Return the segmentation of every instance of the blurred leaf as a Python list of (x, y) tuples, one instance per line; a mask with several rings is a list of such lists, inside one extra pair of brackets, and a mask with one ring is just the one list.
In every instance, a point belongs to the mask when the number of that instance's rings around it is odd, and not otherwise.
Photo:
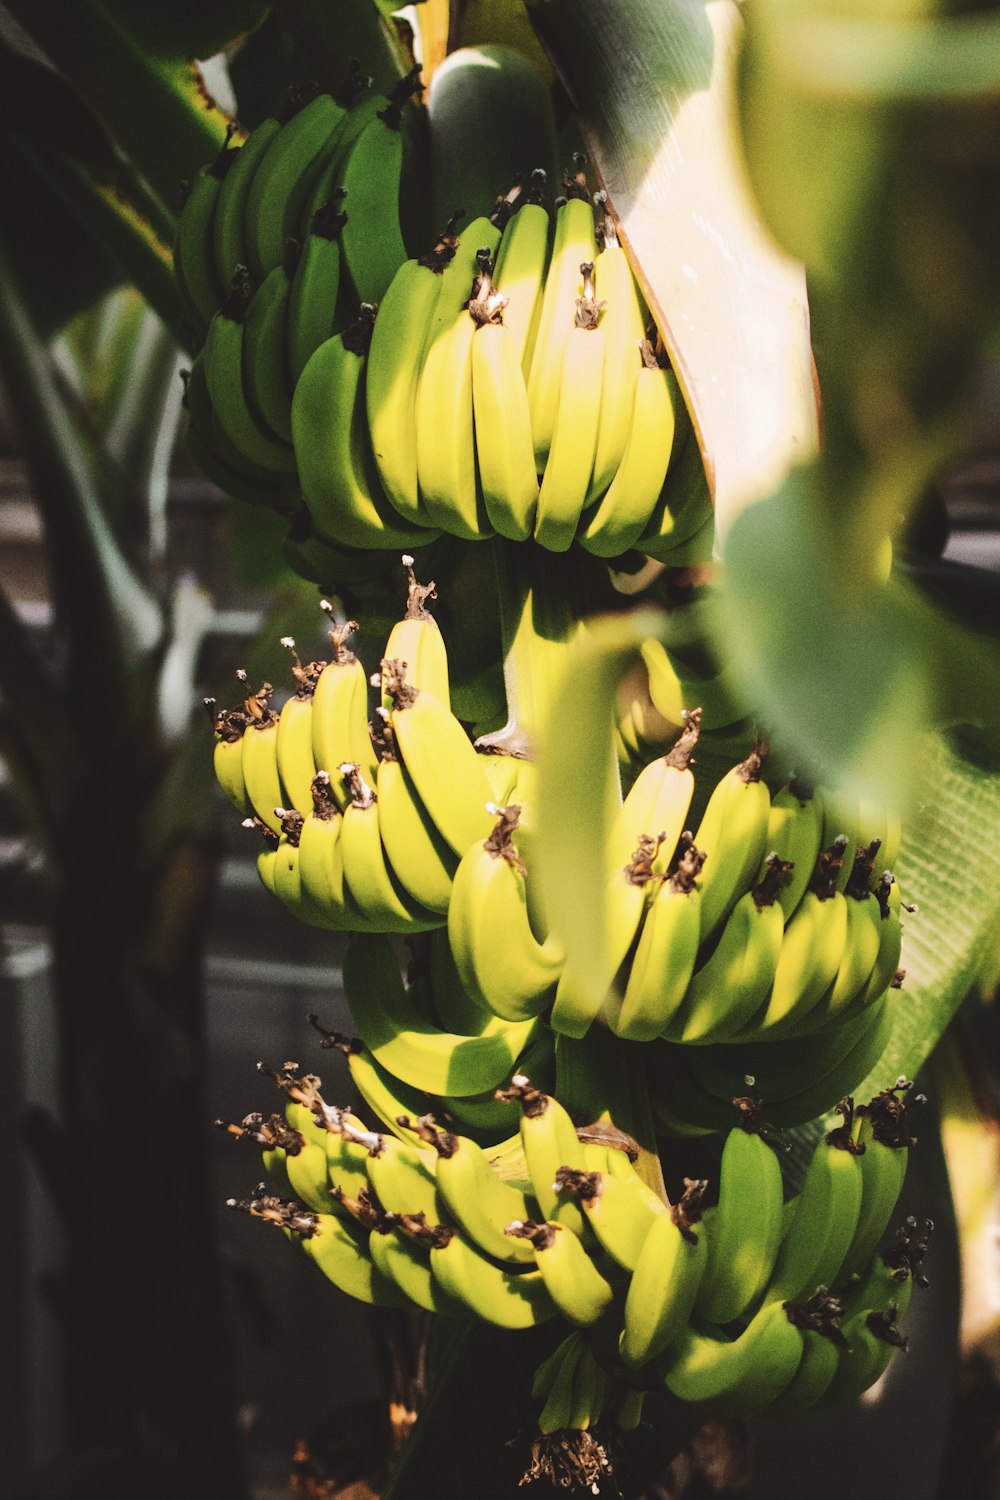
[(94, 112), (116, 142), (170, 208), (177, 206), (181, 183), (215, 155), (224, 142), (227, 118), (206, 92), (197, 65), (186, 55), (157, 56), (145, 51), (134, 35), (95, 0), (7, 0), (8, 9)]
[(730, 0), (633, 0), (627, 7), (610, 0), (535, 0), (528, 12), (576, 108), (591, 157), (624, 227), (626, 241), (663, 335), (695, 423), (719, 517), (725, 525), (737, 508), (776, 487), (792, 463), (811, 455), (818, 441), (804, 278), (800, 268), (779, 252), (762, 227), (746, 185), (735, 124), (734, 64), (741, 33), (739, 11)]

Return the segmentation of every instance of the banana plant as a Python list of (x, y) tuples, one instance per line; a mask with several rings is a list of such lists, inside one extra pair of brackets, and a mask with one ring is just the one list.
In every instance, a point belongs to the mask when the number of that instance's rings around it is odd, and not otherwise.
[[(928, 1060), (977, 975), (1000, 918), (993, 854), (1000, 822), (996, 643), (988, 627), (994, 582), (955, 575), (903, 549), (903, 521), (933, 470), (962, 446), (968, 387), (995, 325), (997, 17), (928, 4), (851, 12), (821, 3), (643, 0), (624, 9), (608, 0), (428, 0), (402, 21), (382, 0), (288, 0), (149, 7), (123, 0), (8, 0), (1, 60), (14, 110), (2, 151), (58, 222), (87, 238), (87, 268), (48, 312), (29, 275), (37, 226), (13, 220), (5, 231), (9, 296), (0, 315), (2, 373), (45, 515), (63, 660), (45, 660), (7, 608), (0, 609), (10, 756), (59, 874), (57, 910), (68, 1105), (81, 1091), (78, 1057), (92, 1064), (109, 1095), (152, 1061), (151, 1033), (108, 953), (107, 892), (88, 882), (95, 808), (126, 912), (130, 871), (150, 871), (154, 895), (136, 917), (135, 965), (168, 997), (162, 1015), (193, 1036), (198, 1018), (179, 998), (195, 988), (199, 911), (182, 898), (207, 800), (207, 760), (194, 743), (148, 727), (188, 676), (180, 598), (172, 639), (120, 491), (95, 477), (118, 464), (148, 496), (151, 458), (140, 439), (179, 349), (193, 357), (201, 340), (172, 264), (182, 184), (223, 163), (236, 124), (207, 88), (196, 57), (222, 56), (244, 128), (280, 111), (286, 91), (312, 80), (337, 94), (364, 68), (378, 90), (402, 100), (418, 56), (433, 108), (469, 120), (469, 150), (442, 157), (420, 109), (401, 109), (412, 173), (400, 206), (414, 236), (461, 206), (485, 223), (480, 154), (503, 165), (487, 73), (475, 99), (449, 103), (449, 55), (465, 44), (513, 43), (548, 101), (563, 161), (582, 147), (621, 224), (622, 238), (678, 380), (695, 435), (685, 454), (714, 502), (717, 572), (699, 627), (775, 738), (846, 797), (912, 796), (900, 869), (921, 909), (905, 955), (910, 980), (879, 1067), (914, 1076)], [(524, 749), (523, 713), (541, 739), (538, 868), (549, 918), (587, 973), (606, 969), (602, 857), (613, 814), (613, 705), (648, 641), (690, 649), (692, 612), (677, 608), (661, 564), (608, 571), (550, 560), (530, 576), (496, 545), (499, 586), (451, 538), (428, 555), (453, 586), (450, 627), (467, 654), (461, 715), (494, 741)], [(430, 1345), (431, 1395), (384, 1493), (398, 1500), (431, 1492), (512, 1495), (524, 1466), (505, 1438), (531, 1428), (530, 1369), (553, 1350), (537, 1330), (516, 1346), (501, 1331), (441, 1323)], [(190, 1326), (161, 1205), (151, 1204), (142, 1239), (162, 1242), (156, 1284), (167, 1288), (156, 1347), (173, 1351), (141, 1399), (159, 1407), (180, 1467), (198, 1403), (218, 1414), (218, 1446), (199, 1477), (205, 1494), (241, 1494), (240, 1464), (209, 1350), (225, 1343), (208, 1310), (218, 1268), (205, 1248), (197, 1314), (205, 1341), (189, 1409), (178, 1401), (176, 1331)], [(123, 332), (117, 359), (136, 376), (111, 395), (96, 441), (81, 438), (42, 343), (92, 291), (125, 277), (156, 315), (150, 341)], [(80, 1448), (110, 1431), (110, 1389), (139, 1424), (119, 1377), (133, 1356), (112, 1343), (106, 1381), (82, 1379), (93, 1324), (80, 1314), (67, 1325), (69, 1388), (83, 1391), (73, 1435)], [(650, 1401), (651, 1424), (622, 1448), (621, 1492), (638, 1496), (691, 1436), (697, 1419), (664, 1391)], [(191, 1184), (193, 1085), (127, 1180), (173, 1182), (188, 1168), (186, 1210), (203, 1203), (204, 1183)], [(98, 1237), (73, 1240), (74, 1289), (102, 1274), (104, 1305), (119, 1305), (106, 1271), (120, 1227), (105, 1203)], [(283, 547), (299, 571), (321, 583), (345, 560), (296, 516)], [(258, 490), (235, 470), (223, 474), (247, 503), (273, 504), (280, 537), (294, 504), (277, 481)], [(75, 975), (106, 975), (100, 1031), (71, 1005)], [(73, 1150), (98, 1158), (119, 1114), (106, 1106), (80, 1123)], [(790, 1188), (805, 1179), (821, 1123), (797, 1131), (785, 1175)], [(386, 607), (378, 566), (350, 580), (373, 628)], [(36, 1118), (37, 1152), (55, 1186), (63, 1143)], [(564, 654), (570, 624), (597, 605), (609, 614)], [(486, 595), (495, 661), (467, 623)], [(467, 1398), (472, 1369), (489, 1382), (486, 1420)], [(98, 410), (93, 362), (84, 371), (85, 406)], [(144, 830), (140, 864), (127, 860), (136, 826)], [(163, 957), (183, 932), (181, 964)], [(569, 607), (575, 583), (591, 608)]]

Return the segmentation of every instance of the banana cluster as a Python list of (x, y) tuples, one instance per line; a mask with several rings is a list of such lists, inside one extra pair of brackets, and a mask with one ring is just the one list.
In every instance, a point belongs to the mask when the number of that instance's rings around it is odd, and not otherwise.
[(190, 448), (200, 468), (228, 492), (247, 501), (289, 511), (298, 504), (290, 409), (296, 382), (315, 350), (355, 316), (359, 302), (378, 302), (405, 256), (398, 203), (404, 163), (401, 117), (404, 104), (417, 86), (416, 72), (403, 79), (391, 96), (372, 94), (358, 71), (353, 71), (339, 97), (313, 89), (294, 93), (282, 119), (266, 118), (237, 146), (231, 136), (219, 156), (195, 175), (180, 214), (174, 252), (175, 274), (202, 348), (186, 381)]
[(582, 975), (572, 950), (565, 952), (543, 934), (533, 904), (530, 866), (520, 845), (517, 808), (501, 809), (491, 835), (465, 852), (455, 874), (447, 921), (456, 967), (471, 996), (508, 1020), (545, 1013), (554, 1032), (582, 1038), (596, 1020), (626, 1041), (666, 1040), (676, 1046), (778, 1042), (827, 1032), (864, 1016), (866, 1034), (885, 1013), (884, 998), (897, 980), (901, 946), (901, 898), (889, 865), (898, 851), (899, 825), (875, 808), (847, 806), (794, 780), (771, 794), (763, 775), (766, 748), (759, 743), (713, 787), (694, 831), (686, 827), (696, 788), (691, 762), (700, 731), (700, 711), (694, 710), (674, 746), (642, 769), (619, 808), (606, 849), (606, 939), (603, 972)]
[(528, 793), (534, 766), (514, 757), (477, 751), (451, 708), (447, 653), (439, 628), (425, 605), (434, 585), (418, 585), (411, 569), (407, 612), (389, 633), (379, 671), (372, 680), (346, 642), (358, 628), (352, 621), (330, 629), (332, 660), (300, 664), (290, 638), (283, 642), (293, 654), (295, 691), (278, 713), (270, 708), (271, 684), (247, 695), (239, 707), (219, 711), (213, 699), (206, 702), (215, 730), (215, 775), (230, 801), (265, 841), (257, 862), (262, 881), (296, 916), (312, 925), (345, 931), (414, 933), (444, 926), (459, 858), (478, 840), (488, 837), (494, 821), (490, 808)]
[(342, 102), (325, 93), (293, 101), (285, 120), (268, 119), (197, 174), (180, 217), (174, 259), (178, 280), (203, 345), (186, 379), (191, 450), (202, 469), (231, 494), (299, 516), (296, 534), (313, 546), (290, 554), (306, 571), (334, 567), (345, 552), (419, 546), (445, 533), (469, 540), (498, 535), (564, 552), (576, 540), (599, 557), (612, 558), (634, 549), (675, 565), (709, 558), (713, 533), (711, 505), (678, 387), (607, 210), (598, 224), (581, 163), (565, 181), (566, 197), (550, 212), (541, 168), (457, 232), (457, 216), (427, 254), (408, 259), (398, 215), (404, 165), (400, 114), (414, 79), (405, 79), (391, 98), (368, 95), (354, 74)]
[[(627, 1430), (640, 1421), (644, 1393), (658, 1384), (710, 1414), (784, 1417), (850, 1399), (875, 1382), (904, 1338), (897, 1329), (914, 1283), (927, 1284), (921, 1268), (927, 1240), (910, 1220), (881, 1253), (904, 1179), (910, 1137), (904, 1120), (910, 1082), (901, 1078), (861, 1108), (843, 1100), (840, 1125), (817, 1144), (798, 1195), (785, 1202), (777, 1145), (753, 1098), (735, 1097), (736, 1120), (723, 1145), (715, 1204), (703, 1207), (708, 1182), (688, 1177), (674, 1203), (651, 1188), (637, 1166), (634, 1142), (620, 1132), (578, 1129), (562, 1105), (518, 1074), (497, 1095), (499, 1109), (520, 1105), (519, 1128), (499, 1145), (485, 1150), (474, 1137), (401, 1112), (387, 1134), (370, 1130), (351, 1111), (325, 1103), (319, 1079), (290, 1062), (271, 1075), (286, 1095), (284, 1114), (223, 1126), (235, 1137), (262, 1145), (264, 1165), (276, 1192), (262, 1186), (239, 1208), (280, 1226), (340, 1289), (364, 1301), (484, 1320), (512, 1331), (559, 1318), (572, 1327), (533, 1377), (541, 1440), (562, 1432), (587, 1432), (606, 1419)], [(594, 1445), (582, 1444), (583, 1460), (594, 1461)]]

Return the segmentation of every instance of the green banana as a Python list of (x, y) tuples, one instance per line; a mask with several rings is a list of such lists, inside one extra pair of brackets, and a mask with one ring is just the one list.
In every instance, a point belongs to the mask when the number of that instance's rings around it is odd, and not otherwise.
[[(820, 852), (823, 823), (822, 801), (806, 783), (794, 778), (772, 797), (764, 849), (790, 866), (788, 877), (777, 892), (777, 900), (787, 923), (806, 891)], [(755, 885), (765, 877), (767, 854), (758, 866), (754, 881)]]
[(618, 1352), (626, 1365), (636, 1368), (663, 1354), (684, 1337), (707, 1262), (708, 1242), (704, 1227), (697, 1233), (694, 1227), (700, 1218), (700, 1201), (706, 1186), (705, 1181), (686, 1178), (684, 1193), (668, 1212), (658, 1217), (644, 1239), (626, 1295)]
[(487, 517), (496, 533), (515, 541), (523, 541), (532, 535), (539, 492), (526, 387), (515, 342), (511, 339), (505, 323), (507, 299), (493, 284), (485, 266), (476, 298), (469, 306), (477, 325), (472, 341), (471, 366), (476, 459)]
[(285, 636), (280, 642), (293, 656), (293, 677), (295, 681), (295, 691), (282, 707), (278, 719), (276, 755), (279, 778), (295, 809), (304, 817), (313, 811), (312, 785), (317, 769), (313, 756), (312, 705), (315, 685), (324, 663), (310, 662), (304, 667), (296, 654), (294, 638)]
[(579, 1327), (588, 1327), (598, 1321), (614, 1299), (616, 1289), (601, 1273), (574, 1232), (560, 1224), (518, 1219), (506, 1226), (506, 1234), (529, 1243), (541, 1275), (554, 1304), (567, 1320)]
[[(597, 195), (604, 213), (596, 234), (602, 248), (595, 263), (595, 277), (606, 306), (601, 318), (605, 349), (604, 374), (593, 472), (585, 504), (590, 505), (604, 496), (622, 464), (635, 408), (641, 362), (636, 353), (645, 341), (646, 311), (619, 237), (620, 225), (609, 208), (605, 192)], [(668, 425), (655, 434), (655, 446), (669, 458), (673, 437), (673, 411), (671, 407)], [(647, 518), (662, 487), (662, 480), (648, 506)]]
[(333, 655), (317, 678), (313, 699), (313, 752), (315, 765), (330, 776), (330, 788), (342, 811), (350, 800), (347, 786), (336, 772), (337, 765), (351, 761), (358, 765), (365, 780), (371, 785), (377, 777), (377, 763), (368, 724), (368, 680), (362, 664), (346, 645), (347, 640), (359, 630), (356, 621), (347, 621), (328, 630)]
[(514, 1221), (528, 1219), (538, 1209), (534, 1199), (512, 1183), (501, 1178), (492, 1168), (488, 1156), (479, 1145), (468, 1137), (438, 1130), (427, 1126), (427, 1135), (437, 1153), (436, 1178), (438, 1192), (448, 1217), (480, 1251), (502, 1262), (522, 1265), (535, 1260), (534, 1248), (527, 1240), (508, 1236), (504, 1228)]
[(556, 1174), (556, 1186), (574, 1193), (584, 1210), (588, 1224), (605, 1252), (626, 1271), (634, 1271), (646, 1237), (656, 1219), (667, 1212), (667, 1206), (646, 1184), (630, 1164), (628, 1176), (620, 1176), (599, 1171), (580, 1172), (561, 1167)]
[[(527, 378), (532, 431), (538, 472), (544, 471), (555, 427), (565, 344), (574, 323), (576, 300), (584, 295), (584, 281), (580, 269), (583, 263), (593, 264), (597, 252), (593, 211), (588, 195), (583, 157), (574, 160), (575, 174), (564, 181), (567, 199), (557, 208), (550, 264), (545, 281)], [(600, 392), (598, 388), (597, 399), (599, 410)]]
[[(402, 669), (402, 680), (415, 689), (428, 692), (447, 707), (450, 700), (450, 687), (448, 657), (444, 639), (436, 621), (426, 608), (426, 600), (437, 597), (435, 582), (424, 585), (418, 583), (414, 571), (414, 558), (405, 553), (401, 560), (409, 575), (405, 616), (394, 624), (389, 634), (383, 656), (385, 662), (392, 662)], [(386, 711), (393, 705), (387, 681), (387, 672), (383, 670), (380, 680), (382, 706)]]
[(350, 939), (342, 967), (345, 991), (358, 1031), (377, 1061), (408, 1084), (432, 1094), (462, 1096), (480, 1094), (508, 1078), (534, 1029), (534, 1022), (508, 1023), (495, 1020), (487, 1022), (478, 1036), (459, 1036), (444, 1032), (413, 1015), (396, 959), (388, 937), (356, 934)]
[(533, 1087), (526, 1075), (518, 1073), (512, 1078), (510, 1086), (499, 1092), (498, 1096), (521, 1104), (520, 1137), (534, 1195), (546, 1219), (557, 1223), (581, 1237), (586, 1233), (586, 1220), (571, 1192), (561, 1185), (560, 1168), (569, 1168), (586, 1173), (589, 1169), (585, 1150), (570, 1116), (556, 1098)]
[(544, 1435), (555, 1433), (569, 1428), (573, 1414), (573, 1397), (575, 1376), (586, 1347), (580, 1330), (574, 1330), (536, 1372), (533, 1380), (532, 1393), (536, 1400), (544, 1400), (538, 1419), (538, 1431)]
[(692, 976), (684, 999), (661, 1033), (671, 1040), (691, 1044), (722, 1041), (751, 1022), (771, 994), (784, 934), (784, 914), (777, 899), (788, 868), (773, 854), (767, 857), (763, 879), (739, 899), (726, 919), (714, 949)]
[[(247, 796), (256, 816), (276, 834), (281, 834), (281, 821), (275, 810), (286, 800), (277, 765), (278, 716), (268, 707), (268, 700), (273, 690), (269, 683), (264, 683), (257, 693), (244, 699), (249, 722), (242, 739), (241, 769)], [(237, 673), (238, 677), (245, 682), (245, 673)]]
[(229, 801), (241, 816), (247, 815), (250, 807), (242, 770), (242, 740), (248, 718), (242, 710), (218, 710), (215, 698), (204, 698), (203, 703), (208, 712), (214, 732), (213, 766), (217, 782)]
[(249, 408), (243, 384), (245, 321), (252, 298), (251, 285), (245, 268), (238, 267), (230, 294), (210, 323), (202, 355), (205, 376), (214, 414), (224, 435), (245, 459), (264, 470), (278, 474), (295, 473), (296, 461), (291, 446), (269, 432)]
[(540, 943), (532, 929), (526, 893), (527, 872), (514, 841), (521, 809), (515, 805), (500, 809), (491, 803), (497, 822), (486, 842), (473, 844), (458, 864), (447, 910), (449, 939), (460, 982), (473, 999), (493, 1013), (513, 1022), (539, 1016), (553, 994), (562, 965), (562, 950), (552, 938)]
[(278, 119), (268, 117), (252, 131), (236, 153), (235, 160), (228, 169), (220, 189), (213, 222), (215, 266), (218, 282), (224, 288), (230, 287), (238, 266), (247, 267), (249, 263), (245, 235), (247, 202), (254, 175), (272, 141), (279, 134), (280, 126)]
[(252, 297), (245, 314), (242, 355), (242, 377), (247, 406), (266, 431), (281, 442), (292, 444), (291, 407), (293, 383), (287, 357), (287, 315), (289, 292), (289, 279), (284, 267), (279, 265), (269, 272)]
[(528, 185), (515, 201), (513, 215), (504, 229), (496, 255), (493, 280), (507, 299), (504, 314), (507, 342), (524, 374), (528, 370), (537, 315), (540, 308), (546, 279), (550, 218), (547, 206), (547, 175), (543, 167), (532, 171)]
[(820, 1287), (829, 1288), (837, 1283), (843, 1262), (857, 1229), (862, 1203), (863, 1183), (857, 1148), (853, 1141), (833, 1133), (815, 1147), (794, 1211), (790, 1211), (772, 1275), (765, 1294), (766, 1300), (785, 1301), (812, 1295)]
[(313, 214), (290, 281), (287, 304), (287, 334), (286, 357), (293, 389), (315, 350), (337, 332), (341, 260), (340, 235), (346, 218), (336, 198)]
[(620, 1009), (606, 1012), (607, 1023), (615, 1034), (627, 1040), (642, 1041), (664, 1034), (685, 998), (698, 954), (700, 892), (697, 882), (703, 861), (702, 853), (690, 844), (684, 851), (671, 874), (664, 878), (650, 901), (631, 962)]
[(453, 879), (458, 863), (456, 856), (440, 835), (419, 798), (412, 780), (387, 739), (378, 768), (376, 784), (378, 827), (387, 862), (393, 876), (410, 901), (443, 918), (450, 912)]
[(558, 1310), (538, 1269), (517, 1271), (508, 1266), (502, 1267), (481, 1254), (461, 1233), (442, 1226), (436, 1226), (431, 1240), (430, 1263), (434, 1276), (449, 1295), (466, 1306), (482, 1320), (503, 1328), (516, 1329), (531, 1327), (556, 1315)]
[(470, 1309), (447, 1294), (432, 1273), (428, 1254), (422, 1247), (421, 1239), (397, 1225), (392, 1215), (388, 1214), (373, 1226), (368, 1246), (373, 1264), (382, 1275), (397, 1286), (410, 1304), (432, 1313), (454, 1317), (468, 1317)]
[(298, 379), (291, 405), (291, 430), (301, 490), (318, 534), (340, 545), (373, 548), (407, 547), (431, 539), (433, 533), (411, 527), (386, 499), (371, 453), (365, 417), (365, 368), (375, 314), (372, 306), (364, 306), (358, 318), (342, 333), (327, 340), (315, 350)]
[(866, 1105), (858, 1107), (855, 1113), (861, 1124), (856, 1138), (863, 1151), (859, 1159), (862, 1179), (862, 1203), (854, 1236), (845, 1254), (839, 1275), (839, 1282), (846, 1284), (856, 1275), (860, 1275), (874, 1254), (884, 1235), (902, 1189), (908, 1162), (908, 1151), (916, 1142), (906, 1129), (906, 1097), (913, 1085), (901, 1076), (893, 1086), (880, 1092)]
[(214, 256), (214, 222), (222, 184), (239, 153), (229, 145), (236, 127), (232, 125), (227, 132), (225, 144), (212, 163), (199, 169), (189, 184), (181, 212), (178, 216), (173, 251), (174, 271), (185, 303), (201, 335), (224, 299), (228, 277), (221, 281), (217, 274)]
[(347, 113), (330, 94), (320, 93), (308, 99), (292, 98), (280, 129), (272, 136), (253, 174), (244, 207), (244, 241), (248, 267), (256, 281), (261, 282), (285, 259), (288, 240), (298, 235), (301, 216), (312, 184)]
[(636, 547), (662, 493), (673, 451), (676, 413), (681, 401), (673, 372), (645, 339), (638, 352), (632, 351), (635, 364), (634, 395), (624, 447), (619, 464), (602, 491), (598, 502), (579, 530), (580, 545), (598, 557), (614, 558)]
[(744, 1316), (755, 1305), (770, 1280), (781, 1241), (783, 1186), (777, 1151), (761, 1127), (759, 1111), (747, 1097), (736, 1101), (742, 1112), (741, 1124), (729, 1131), (723, 1149), (720, 1168), (718, 1207), (709, 1231), (707, 1261), (694, 1306), (698, 1316), (722, 1325)]
[(742, 894), (748, 889), (762, 858), (768, 851), (765, 847), (770, 811), (770, 793), (760, 774), (767, 747), (758, 742), (747, 758), (729, 771), (714, 787), (695, 835), (695, 843), (705, 856), (705, 866), (701, 879), (701, 933), (703, 942), (710, 940)]
[(593, 279), (593, 260), (580, 263), (583, 291), (576, 303), (576, 317), (563, 342), (555, 412), (537, 505), (534, 530), (535, 540), (551, 551), (567, 551), (575, 537), (580, 517), (585, 505), (593, 471), (604, 380), (605, 338), (599, 318), (605, 302), (596, 300)]
[(341, 234), (343, 261), (359, 301), (378, 304), (407, 256), (399, 218), (399, 196), (403, 165), (402, 108), (417, 82), (417, 69), (394, 90), (387, 105), (370, 119), (350, 147), (343, 164), (341, 183), (347, 198), (347, 220)]
[(722, 1334), (700, 1333), (688, 1326), (659, 1365), (666, 1387), (681, 1400), (707, 1405), (717, 1414), (751, 1416), (770, 1407), (794, 1377), (803, 1354), (803, 1336), (779, 1303), (766, 1303), (737, 1337), (728, 1341)]
[(358, 910), (364, 919), (364, 928), (373, 927), (385, 932), (420, 932), (439, 925), (443, 919), (426, 909), (401, 886), (389, 865), (380, 833), (377, 794), (364, 778), (356, 762), (343, 762), (337, 768), (349, 786), (351, 800), (344, 810), (340, 843), (344, 868), (347, 907), (349, 911)]
[(437, 698), (406, 683), (404, 671), (397, 662), (391, 663), (382, 680), (391, 699), (388, 718), (398, 752), (422, 802), (439, 833), (460, 858), (475, 841), (488, 837), (492, 821), (486, 805), (491, 799), (491, 789), (479, 757), (458, 719)]
[(844, 955), (847, 932), (847, 901), (837, 884), (843, 857), (844, 844), (842, 835), (829, 848), (822, 851), (806, 892), (788, 923), (779, 955), (771, 994), (765, 1009), (754, 1023), (762, 1035), (783, 1036), (793, 1034), (805, 1024), (835, 978)]

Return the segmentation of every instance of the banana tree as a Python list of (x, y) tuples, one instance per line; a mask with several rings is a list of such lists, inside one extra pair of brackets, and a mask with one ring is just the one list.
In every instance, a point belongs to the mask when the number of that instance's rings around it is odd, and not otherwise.
[[(4, 379), (44, 507), (63, 659), (53, 669), (6, 610), (10, 754), (52, 853), (67, 1143), (36, 1119), (33, 1135), (54, 1183), (68, 1149), (83, 1163), (123, 1149), (116, 1100), (125, 1080), (157, 1078), (157, 1111), (127, 1180), (158, 1182), (137, 1232), (157, 1253), (156, 1381), (129, 1392), (135, 1352), (109, 1340), (100, 1380), (84, 1377), (97, 1338), (84, 1289), (101, 1286), (100, 1317), (127, 1336), (151, 1262), (123, 1256), (115, 1202), (65, 1205), (73, 1226), (66, 1358), (76, 1452), (101, 1440), (132, 1464), (140, 1413), (156, 1408), (186, 1486), (241, 1494), (240, 1465), (216, 1372), (225, 1347), (198, 1180), (201, 1078), (163, 1071), (145, 997), (194, 1045), (199, 1033), (196, 972), (208, 863), (198, 854), (209, 752), (150, 743), (151, 699), (171, 657), (162, 607), (142, 577), (125, 502), (98, 488), (40, 342), (99, 284), (127, 277), (190, 361), (187, 430), (195, 461), (268, 524), (296, 572), (340, 597), (331, 664), (297, 662), (292, 708), (276, 716), (263, 689), (215, 716), (218, 779), (261, 827), (264, 884), (308, 922), (353, 930), (343, 977), (364, 1048), (317, 1025), (327, 1048), (345, 1053), (360, 1093), (409, 1151), (424, 1151), (446, 1198), (471, 1105), (495, 1128), (494, 1084), (524, 1111), (521, 1138), (537, 1211), (576, 1225), (581, 1238), (526, 1222), (489, 1254), (532, 1265), (569, 1322), (596, 1323), (619, 1282), (582, 1249), (585, 1221), (530, 1171), (532, 1100), (517, 1025), (555, 1046), (555, 1104), (628, 1136), (643, 1187), (698, 1242), (657, 1139), (723, 1132), (675, 1055), (699, 1035), (694, 1002), (648, 1032), (674, 1069), (656, 1101), (630, 1043), (648, 1038), (639, 980), (611, 1001), (626, 960), (636, 976), (654, 894), (691, 928), (691, 892), (720, 909), (693, 938), (677, 1004), (725, 946), (718, 932), (743, 883), (757, 911), (781, 911), (775, 865), (717, 894), (723, 844), (709, 791), (756, 720), (778, 748), (775, 764), (823, 783), (832, 808), (898, 804), (905, 832), (894, 871), (921, 920), (907, 923), (905, 1004), (883, 1005), (844, 1090), (896, 1108), (976, 979), (997, 927), (997, 648), (983, 622), (993, 586), (910, 549), (905, 520), (928, 477), (963, 445), (969, 389), (995, 323), (997, 16), (914, 5), (908, 12), (677, 1), (620, 8), (602, 0), (420, 5), (402, 15), (372, 0), (178, 7), (9, 2), (3, 60), (16, 110), (3, 149), (53, 219), (87, 236), (95, 279), (46, 302), (33, 279), (38, 223), (5, 225)], [(603, 1485), (614, 1462), (622, 1493), (639, 1495), (679, 1451), (696, 1452), (705, 1409), (676, 1356), (647, 1402), (622, 1395), (616, 1456), (595, 1439), (530, 1444), (539, 1398), (580, 1367), (602, 1391), (618, 1354), (572, 1335), (559, 1357), (542, 1326), (517, 1338), (484, 1322), (435, 1322), (427, 1398), (385, 1494), (513, 1493), (519, 1478)], [(318, 1151), (372, 1150), (375, 1139), (295, 1072), (278, 1071), (287, 1114), (232, 1127), (256, 1143), (296, 1203), (261, 1188), (244, 1206), (281, 1226), (318, 1262), (357, 1263), (357, 1297), (439, 1267), (431, 1303), (479, 1308), (450, 1233), (433, 1238), (430, 1205), (389, 1270), (389, 1230), (364, 1187), (338, 1220), (310, 1176)], [(547, 1020), (519, 1008), (478, 952), (468, 851), (484, 841), (498, 892), (537, 867), (538, 905), (518, 915)], [(607, 884), (621, 790), (662, 760), (671, 725), (684, 731), (665, 763), (687, 792), (675, 829), (622, 845), (628, 880)], [(293, 709), (336, 695), (361, 705), (359, 738), (334, 738), (295, 794)], [(786, 1109), (785, 1194), (809, 1193), (834, 1096)], [(378, 641), (392, 618), (398, 551), (412, 555), (409, 605), (383, 652), (374, 738), (347, 621)], [(802, 1352), (781, 1318), (704, 1290), (702, 1316)], [(376, 798), (391, 803), (425, 814), (412, 842), (381, 825), (389, 866), (364, 879)], [(473, 1032), (468, 995), (499, 1014), (440, 1078), (432, 1071), (449, 1005), (453, 1034)], [(341, 828), (340, 898), (306, 877), (323, 855), (318, 825)], [(816, 904), (845, 909), (844, 839), (828, 841)], [(558, 265), (577, 317), (550, 359), (547, 311)], [(371, 928), (413, 936), (410, 990)], [(593, 1297), (561, 1302), (553, 1248), (584, 1256), (572, 1283)], [(391, 1080), (400, 1033), (424, 1035), (414, 1079)], [(519, 335), (516, 267), (547, 291)], [(566, 200), (550, 252), (544, 183), (562, 170)], [(194, 57), (227, 69), (236, 111), (215, 101)], [(608, 376), (618, 339), (646, 429)], [(92, 880), (94, 808), (118, 896)], [(457, 283), (472, 319), (422, 324)], [(695, 1144), (683, 1162), (726, 1181), (726, 1157)], [(517, 347), (532, 349), (522, 410), (510, 398)], [(80, 1008), (79, 974), (105, 975), (101, 1010)], [(446, 1000), (439, 938), (446, 920), (459, 981)], [(579, 1177), (594, 1166), (571, 1138), (555, 1166)], [(207, 1430), (213, 1458), (191, 1479), (192, 1435)], [(613, 926), (630, 901), (639, 914), (618, 957)], [(193, 1327), (201, 1341), (191, 1363), (206, 1389), (179, 1375)], [(481, 1055), (522, 1071), (483, 1082)], [(779, 1256), (775, 1283), (796, 1299), (799, 1282)], [(436, 635), (425, 606), (432, 572), (441, 597)], [(627, 1309), (623, 1349), (649, 1348)], [(177, 1274), (189, 1243), (203, 1256), (199, 1275)], [(861, 875), (868, 898), (885, 815)], [(759, 785), (760, 743), (736, 781)], [(598, 256), (589, 197), (604, 205)], [(388, 336), (397, 300), (413, 322)], [(427, 1120), (429, 1095), (453, 1134)], [(460, 1195), (448, 1211), (470, 1236)], [(415, 422), (415, 458), (397, 435)]]

